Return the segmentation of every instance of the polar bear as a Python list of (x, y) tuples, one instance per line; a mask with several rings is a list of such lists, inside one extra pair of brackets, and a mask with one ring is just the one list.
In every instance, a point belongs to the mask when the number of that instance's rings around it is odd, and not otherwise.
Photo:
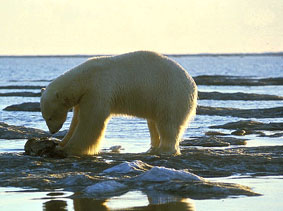
[(143, 51), (138, 51), (116, 56), (96, 57), (90, 59), (78, 66), (68, 71), (53, 81), (43, 90), (40, 103), (42, 115), (45, 120), (50, 132), (53, 134), (59, 131), (66, 119), (67, 115), (69, 109), (73, 108), (73, 118), (68, 132), (60, 143), (60, 147), (69, 155), (92, 155), (99, 153), (99, 147), (104, 135), (107, 124), (112, 115), (120, 115), (133, 116), (146, 119), (151, 137), (151, 147), (148, 152), (156, 154), (180, 154), (179, 146), (179, 142), (189, 122), (196, 113), (197, 99), (197, 87), (191, 76), (177, 63), (165, 56), (153, 52)]

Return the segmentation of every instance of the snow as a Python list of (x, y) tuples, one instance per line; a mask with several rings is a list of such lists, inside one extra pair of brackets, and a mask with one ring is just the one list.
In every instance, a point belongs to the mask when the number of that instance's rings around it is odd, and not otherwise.
[(91, 195), (105, 195), (115, 193), (123, 190), (127, 188), (127, 186), (121, 183), (117, 182), (113, 180), (110, 180), (106, 181), (100, 182), (90, 186), (86, 187), (84, 190), (85, 193)]
[(149, 166), (149, 165), (139, 160), (134, 160), (136, 161), (128, 162), (127, 161), (115, 166), (110, 168), (103, 171), (103, 173), (114, 173), (125, 174), (133, 172), (143, 172), (145, 167)]
[(187, 171), (183, 170), (177, 170), (169, 168), (161, 167), (153, 167), (152, 169), (136, 177), (136, 180), (142, 181), (153, 182), (164, 182), (173, 180), (190, 181), (203, 181), (205, 180), (201, 177)]

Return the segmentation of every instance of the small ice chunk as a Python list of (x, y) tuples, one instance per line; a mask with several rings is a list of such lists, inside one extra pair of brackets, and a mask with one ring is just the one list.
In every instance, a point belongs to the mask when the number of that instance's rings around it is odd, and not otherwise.
[(119, 153), (120, 151), (121, 149), (122, 151), (122, 146), (120, 145), (117, 145), (113, 146), (108, 149), (112, 150), (110, 151), (114, 153)]
[(191, 181), (201, 181), (205, 180), (201, 177), (189, 172), (185, 170), (177, 170), (169, 168), (161, 167), (153, 167), (152, 169), (136, 177), (136, 180), (142, 181), (155, 182), (164, 182), (172, 180)]
[(128, 162), (126, 161), (120, 164), (110, 168), (103, 171), (103, 173), (114, 173), (125, 174), (133, 172), (142, 172), (146, 170), (150, 167), (149, 165), (139, 160), (134, 160), (136, 161)]
[(110, 180), (106, 181), (100, 182), (90, 186), (86, 187), (84, 190), (85, 193), (91, 195), (105, 195), (115, 193), (123, 190), (127, 188), (127, 186), (121, 183), (117, 182), (113, 180)]

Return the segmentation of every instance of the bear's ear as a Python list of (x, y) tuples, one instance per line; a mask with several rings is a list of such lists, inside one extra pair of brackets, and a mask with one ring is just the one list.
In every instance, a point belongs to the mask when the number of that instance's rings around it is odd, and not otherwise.
[(41, 96), (43, 94), (46, 89), (47, 88), (42, 88), (41, 91)]

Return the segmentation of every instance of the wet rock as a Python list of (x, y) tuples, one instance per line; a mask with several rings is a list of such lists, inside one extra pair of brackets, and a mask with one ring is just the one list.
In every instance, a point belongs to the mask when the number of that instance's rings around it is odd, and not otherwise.
[(202, 115), (208, 115), (225, 116), (229, 116), (247, 118), (278, 118), (283, 117), (283, 107), (279, 107), (262, 109), (244, 109), (232, 108), (216, 107), (202, 106), (198, 106), (197, 109), (197, 114)]
[(177, 181), (173, 183), (171, 182), (164, 183), (160, 184), (154, 184), (149, 188), (157, 190), (170, 193), (185, 197), (189, 197), (195, 199), (207, 199), (207, 196), (210, 196), (215, 199), (216, 198), (220, 199), (222, 198), (226, 198), (228, 193), (232, 195), (258, 196), (261, 194), (256, 193), (250, 188), (246, 186), (236, 184), (226, 183), (216, 183), (207, 181), (197, 182), (189, 182), (185, 183)]
[[(41, 111), (40, 107), (40, 103), (38, 102), (27, 102), (25, 103), (17, 104), (9, 106), (8, 106), (2, 110), (9, 111), (22, 111), (35, 112), (39, 112)], [(69, 110), (72, 111), (72, 109)]]
[(260, 82), (265, 84), (272, 85), (283, 85), (283, 77), (277, 77), (272, 78), (265, 78), (259, 79)]
[(230, 93), (212, 92), (198, 92), (199, 99), (204, 100), (208, 99), (217, 100), (251, 100), (258, 101), (279, 100), (283, 100), (283, 97), (281, 96), (272, 95), (260, 94), (254, 94), (238, 92), (236, 93)]
[(183, 146), (194, 146), (211, 147), (226, 147), (230, 146), (230, 143), (219, 140), (217, 138), (213, 137), (214, 138), (208, 137), (206, 138), (192, 139), (188, 139), (184, 140), (181, 144)]
[(13, 96), (28, 97), (40, 97), (41, 95), (41, 93), (27, 92), (9, 92), (7, 93), (0, 93), (0, 96)]
[[(222, 150), (205, 150), (198, 154), (195, 159), (199, 159), (202, 165), (203, 169), (198, 169), (197, 171), (193, 171), (194, 173), (202, 175), (203, 174), (199, 172), (213, 176), (220, 174), (224, 175), (227, 173), (232, 175), (238, 173), (242, 174), (244, 172), (248, 174), (257, 175), (281, 175), (283, 168), (279, 166), (283, 160), (280, 154), (280, 150), (282, 150), (282, 146), (277, 146), (275, 147), (264, 147), (238, 148), (234, 148)], [(208, 158), (210, 161), (206, 162)], [(196, 162), (195, 160), (191, 162)], [(212, 174), (214, 170), (214, 175)]]
[(226, 129), (239, 130), (243, 130), (247, 131), (247, 133), (251, 134), (252, 133), (248, 131), (256, 130), (261, 130), (274, 131), (278, 130), (281, 131), (283, 127), (283, 123), (264, 123), (256, 121), (248, 120), (240, 120), (242, 121), (233, 122), (222, 125), (209, 126), (211, 127), (209, 128), (219, 128)]
[(26, 103), (19, 104), (8, 106), (5, 108), (3, 109), (6, 111), (23, 111), (36, 112), (40, 112), (40, 103), (38, 102), (30, 102)]
[(23, 126), (19, 126), (9, 125), (3, 122), (0, 122), (0, 138), (3, 139), (23, 139), (37, 137), (46, 137), (50, 136), (50, 134), (42, 130), (31, 128), (27, 128)]
[(204, 135), (209, 136), (224, 136), (229, 135), (221, 132), (215, 131), (208, 131), (204, 133), (206, 134)]
[(231, 133), (232, 135), (243, 136), (247, 133), (246, 132), (245, 130), (238, 130), (234, 131)]
[[(30, 128), (22, 126), (16, 126), (7, 124), (3, 122), (0, 122), (0, 139), (27, 139), (36, 137), (37, 138), (45, 138), (50, 137), (50, 133), (39, 129)], [(53, 138), (63, 138), (67, 132), (67, 130), (64, 130), (52, 135)]]
[(275, 138), (282, 137), (283, 135), (283, 133), (276, 133), (269, 135), (267, 135), (263, 133), (262, 134), (261, 132), (260, 137), (264, 137)]
[(9, 86), (0, 86), (0, 89), (35, 89), (42, 90), (40, 89), (45, 87), (43, 86), (39, 86), (25, 85), (13, 85)]
[(194, 79), (197, 85), (225, 85), (234, 86), (232, 85), (241, 86), (257, 86), (276, 85), (283, 85), (283, 79), (282, 77), (268, 78), (260, 78), (262, 79), (244, 77), (238, 76), (215, 75), (202, 75), (200, 76), (194, 77)]
[(60, 150), (56, 149), (56, 146), (58, 146), (59, 142), (58, 140), (46, 138), (31, 138), (30, 140), (29, 138), (24, 147), (25, 153), (25, 155), (38, 156), (46, 157), (59, 158), (63, 158), (67, 157), (67, 154)]
[(206, 137), (202, 137), (190, 139), (186, 139), (179, 144), (182, 146), (193, 146), (212, 147), (226, 147), (232, 145), (244, 145), (246, 144), (246, 140), (242, 139), (239, 139), (231, 137), (224, 137), (208, 136), (204, 136)]
[(70, 174), (66, 177), (62, 177), (62, 181), (61, 179), (58, 184), (59, 184), (64, 187), (69, 189), (70, 188), (74, 187), (75, 186), (79, 186), (77, 187), (92, 185), (93, 183), (93, 181), (97, 180), (94, 177), (87, 174), (81, 173), (76, 173), (78, 174), (71, 173), (73, 174)]

